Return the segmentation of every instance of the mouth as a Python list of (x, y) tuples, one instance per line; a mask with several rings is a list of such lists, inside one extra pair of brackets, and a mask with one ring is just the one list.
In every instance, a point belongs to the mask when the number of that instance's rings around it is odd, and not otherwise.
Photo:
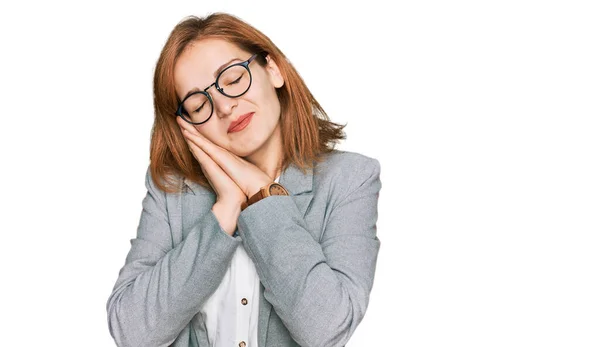
[(229, 127), (227, 132), (229, 133), (238, 132), (242, 130), (247, 127), (251, 120), (255, 112), (251, 112), (240, 116), (236, 120), (231, 123)]

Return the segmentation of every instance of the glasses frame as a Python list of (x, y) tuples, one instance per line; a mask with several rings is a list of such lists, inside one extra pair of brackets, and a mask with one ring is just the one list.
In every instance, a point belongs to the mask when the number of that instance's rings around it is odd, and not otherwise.
[[(190, 94), (185, 97), (179, 104), (175, 113), (175, 115), (180, 117), (188, 123), (195, 125), (199, 125), (208, 122), (211, 118), (214, 112), (214, 103), (211, 96), (207, 91), (209, 89), (214, 85), (217, 90), (223, 95), (230, 98), (236, 98), (241, 96), (245, 94), (250, 88), (252, 84), (252, 74), (250, 70), (249, 65), (258, 55), (258, 53), (251, 56), (248, 60), (230, 65), (221, 71), (217, 76), (214, 82), (202, 91), (197, 91)], [(221, 86), (219, 86), (218, 82), (221, 75), (231, 68), (235, 67), (237, 66), (242, 66), (248, 71), (250, 80), (248, 86), (248, 88), (241, 93), (237, 95), (230, 95), (226, 94)], [(184, 111), (183, 105), (188, 98), (197, 94), (204, 94), (210, 102), (211, 112), (209, 116), (205, 121), (201, 122), (193, 122), (185, 117), (183, 113)]]

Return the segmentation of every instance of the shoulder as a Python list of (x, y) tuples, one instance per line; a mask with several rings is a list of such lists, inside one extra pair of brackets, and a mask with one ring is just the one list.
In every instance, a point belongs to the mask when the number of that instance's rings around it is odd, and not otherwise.
[(151, 165), (148, 165), (145, 174), (145, 185), (149, 193), (155, 195), (159, 195), (165, 198), (170, 195), (178, 195), (186, 191), (187, 187), (186, 186), (187, 181), (183, 176), (176, 173), (165, 172), (154, 176)]
[(314, 184), (316, 189), (323, 189), (334, 190), (343, 195), (350, 193), (369, 181), (379, 183), (380, 167), (380, 162), (376, 159), (359, 153), (348, 151), (335, 150), (322, 155), (323, 159), (315, 164), (313, 171)]
[(338, 150), (333, 150), (333, 151), (322, 155), (324, 160), (316, 163), (314, 170), (314, 175), (327, 176), (344, 174), (342, 175), (362, 176), (372, 173), (380, 170), (380, 165), (377, 159), (355, 152)]

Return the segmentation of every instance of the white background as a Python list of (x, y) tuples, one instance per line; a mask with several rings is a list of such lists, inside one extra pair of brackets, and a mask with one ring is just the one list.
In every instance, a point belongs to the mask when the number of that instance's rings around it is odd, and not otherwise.
[(323, 1), (247, 1), (168, 1), (133, 4), (117, 1), (76, 2), (46, 1), (0, 4), (0, 86), (1, 196), (1, 346), (112, 346), (104, 307), (135, 234), (145, 192), (144, 183), (152, 121), (152, 78), (155, 61), (171, 29), (185, 16), (227, 10), (262, 30), (284, 51), (334, 121), (347, 124), (348, 140), (338, 147), (377, 158), (382, 166), (378, 232), (382, 244), (368, 312), (347, 346), (600, 346), (600, 20), (600, 12), (593, 1), (424, 1), (394, 3), (376, 0), (333, 5)]

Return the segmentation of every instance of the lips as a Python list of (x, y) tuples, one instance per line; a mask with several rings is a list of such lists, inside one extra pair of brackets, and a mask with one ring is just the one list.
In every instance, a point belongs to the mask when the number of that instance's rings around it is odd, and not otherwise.
[(228, 133), (235, 132), (239, 131), (243, 129), (250, 123), (251, 119), (255, 112), (251, 112), (240, 116), (236, 120), (231, 123), (228, 129)]

